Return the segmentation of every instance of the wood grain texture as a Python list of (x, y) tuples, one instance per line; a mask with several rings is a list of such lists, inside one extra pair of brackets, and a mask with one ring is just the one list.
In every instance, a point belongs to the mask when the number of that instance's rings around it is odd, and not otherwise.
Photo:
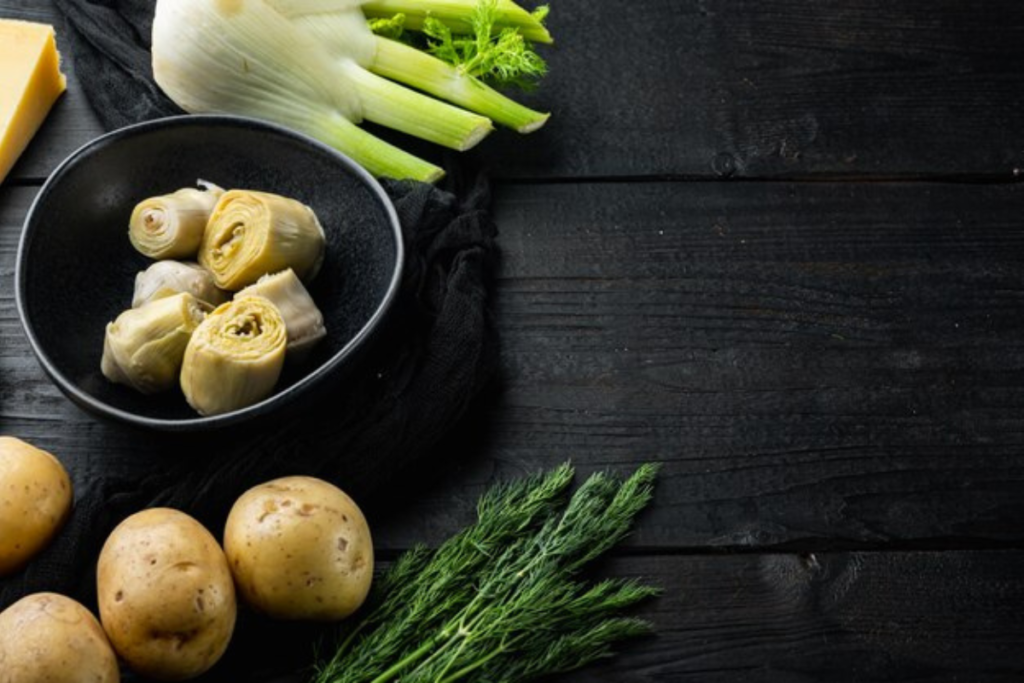
[(496, 312), (503, 340), (504, 382), (492, 405), (479, 409), (476, 441), (462, 443), (464, 469), (442, 475), (448, 483), (415, 497), (421, 514), (406, 515), (386, 531), (405, 538), (433, 536), (427, 511), (463, 509), (491, 481), (573, 457), (584, 472), (656, 459), (665, 463), (658, 506), (633, 541), (641, 547), (716, 546), (760, 547), (782, 543), (884, 544), (965, 539), (1020, 542), (1024, 389), (1021, 307), (1024, 302), (1024, 233), (1019, 218), (1024, 194), (1018, 186), (669, 183), (511, 187), (499, 192), (497, 218), (505, 251)]
[[(499, 189), (496, 204), (503, 251), (495, 313), (502, 334), (502, 379), (426, 472), (410, 472), (399, 515), (390, 497), (372, 509), (381, 548), (437, 541), (471, 519), (474, 501), (489, 483), (572, 458), (583, 474), (602, 468), (628, 469), (648, 460), (665, 463), (657, 506), (631, 542), (637, 548), (892, 546), (901, 544), (1020, 543), (1024, 538), (1024, 466), (1019, 457), (1024, 441), (1024, 227), (1020, 222), (1024, 187), (922, 184), (663, 183), (508, 186)], [(75, 471), (85, 482), (105, 458), (127, 459), (151, 446), (147, 437), (95, 422), (65, 401), (32, 359), (15, 316), (11, 282), (17, 226), (35, 190), (27, 188), (0, 193), (0, 427), (82, 462)]]
[(608, 568), (614, 574), (641, 577), (664, 588), (666, 594), (641, 611), (655, 622), (659, 636), (635, 644), (610, 662), (566, 678), (566, 682), (619, 682), (780, 683), (896, 681), (1017, 681), (1024, 675), (1024, 623), (1019, 616), (1019, 606), (1024, 603), (1024, 556), (1017, 552), (947, 552), (939, 553), (877, 553), (692, 557), (630, 558), (613, 561)]
[[(1018, 113), (1024, 108), (1024, 6), (1014, 0), (993, 0), (982, 10), (954, 0), (923, 4), (912, 0), (854, 0), (816, 3), (803, 0), (613, 0), (597, 3), (580, 0), (559, 0), (549, 21), (558, 43), (545, 51), (552, 69), (539, 91), (522, 99), (555, 114), (547, 128), (524, 139), (500, 130), (472, 154), (497, 176), (529, 179), (643, 176), (754, 177), (919, 177), (976, 175), (1004, 179), (1020, 178), (1024, 164), (1024, 126)], [(15, 171), (15, 178), (43, 178), (64, 156), (101, 131), (74, 80), (43, 134)], [(0, 0), (0, 15), (59, 22), (48, 0)]]
[(499, 175), (525, 178), (660, 175), (712, 177), (909, 177), (974, 174), (1018, 178), (1024, 167), (1024, 132), (1018, 114), (1024, 102), (1024, 7), (1013, 0), (986, 3), (985, 11), (951, 0), (923, 4), (909, 0), (861, 0), (833, 2), (798, 0), (613, 0), (600, 3), (564, 0), (554, 5), (549, 24), (558, 44), (548, 52), (552, 70), (532, 102), (555, 113), (549, 125), (525, 141), (493, 135), (480, 152)]

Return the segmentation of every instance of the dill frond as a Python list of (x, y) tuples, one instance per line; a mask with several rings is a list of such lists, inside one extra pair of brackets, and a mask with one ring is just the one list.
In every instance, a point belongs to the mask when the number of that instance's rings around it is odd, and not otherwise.
[(636, 517), (651, 500), (657, 468), (644, 465), (624, 481), (608, 473), (593, 473), (570, 497), (567, 492), (574, 472), (567, 463), (550, 472), (493, 487), (479, 499), (476, 522), (432, 551), (420, 548), (403, 555), (378, 583), (374, 606), (341, 644), (331, 659), (317, 668), (314, 683), (451, 683), (462, 680), (518, 683), (569, 670), (610, 655), (617, 642), (651, 632), (647, 622), (626, 616), (625, 611), (660, 592), (635, 580), (611, 579), (590, 583), (576, 578), (583, 568), (627, 536)]

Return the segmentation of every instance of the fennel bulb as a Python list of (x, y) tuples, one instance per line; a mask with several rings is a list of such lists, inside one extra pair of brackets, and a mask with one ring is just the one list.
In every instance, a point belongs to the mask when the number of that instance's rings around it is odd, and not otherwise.
[[(493, 130), (491, 119), (527, 133), (545, 123), (548, 116), (523, 107), (442, 61), (410, 47), (372, 34), (361, 8), (362, 0), (158, 0), (153, 27), (153, 69), (156, 82), (173, 101), (190, 113), (223, 113), (253, 116), (294, 128), (337, 148), (377, 175), (434, 182), (444, 174), (440, 168), (405, 152), (357, 127), (365, 119), (460, 151), (471, 148)], [(393, 78), (481, 113), (474, 113), (389, 81)]]

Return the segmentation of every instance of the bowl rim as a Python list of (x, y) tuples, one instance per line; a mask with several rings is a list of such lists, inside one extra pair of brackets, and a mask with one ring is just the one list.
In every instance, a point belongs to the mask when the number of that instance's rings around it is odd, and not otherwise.
[[(169, 432), (183, 432), (207, 430), (236, 425), (288, 404), (291, 400), (312, 387), (355, 353), (378, 328), (396, 299), (404, 271), (406, 258), (403, 234), (394, 204), (381, 185), (369, 172), (345, 154), (307, 135), (277, 124), (245, 116), (218, 114), (184, 114), (149, 120), (115, 129), (85, 143), (62, 160), (49, 175), (34, 199), (23, 222), (16, 255), (15, 274), (15, 299), (18, 316), (33, 352), (43, 369), (64, 393), (81, 407), (100, 415), (137, 426)], [(26, 310), (27, 255), (35, 230), (31, 229), (37, 209), (50, 193), (54, 185), (83, 157), (96, 148), (121, 139), (163, 128), (185, 125), (203, 125), (216, 124), (261, 130), (271, 134), (283, 136), (313, 147), (333, 157), (367, 187), (382, 204), (394, 237), (395, 249), (395, 265), (385, 294), (368, 320), (346, 344), (327, 360), (289, 386), (250, 406), (214, 416), (200, 416), (178, 419), (148, 417), (110, 405), (80, 388), (61, 371), (42, 347)]]

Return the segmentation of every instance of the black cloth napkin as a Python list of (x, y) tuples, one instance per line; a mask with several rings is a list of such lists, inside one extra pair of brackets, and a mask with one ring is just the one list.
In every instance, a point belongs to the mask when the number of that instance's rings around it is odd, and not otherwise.
[[(488, 275), (496, 258), (495, 228), (488, 214), (489, 187), (481, 174), (467, 175), (449, 162), (446, 190), (415, 182), (384, 182), (385, 189), (396, 205), (407, 248), (407, 265), (400, 295), (389, 321), (359, 366), (301, 412), (276, 423), (223, 434), (183, 437), (139, 433), (135, 439), (142, 450), (134, 460), (114, 459), (100, 467), (78, 462), (73, 454), (61, 453), (78, 487), (72, 518), (53, 544), (21, 573), (0, 581), (0, 610), (29, 593), (46, 590), (68, 594), (95, 609), (95, 562), (107, 534), (123, 517), (146, 507), (166, 506), (184, 510), (202, 521), (218, 538), (231, 503), (248, 487), (275, 477), (293, 474), (318, 476), (337, 483), (364, 505), (382, 496), (382, 490), (412, 471), (429, 471), (430, 452), (461, 417), (490, 378), (497, 363), (497, 339), (488, 314)], [(108, 129), (181, 112), (159, 90), (151, 78), (149, 42), (154, 0), (54, 0), (65, 19), (77, 80)], [(243, 612), (228, 656), (202, 680), (258, 680), (311, 663), (313, 641), (322, 627), (277, 624)]]

